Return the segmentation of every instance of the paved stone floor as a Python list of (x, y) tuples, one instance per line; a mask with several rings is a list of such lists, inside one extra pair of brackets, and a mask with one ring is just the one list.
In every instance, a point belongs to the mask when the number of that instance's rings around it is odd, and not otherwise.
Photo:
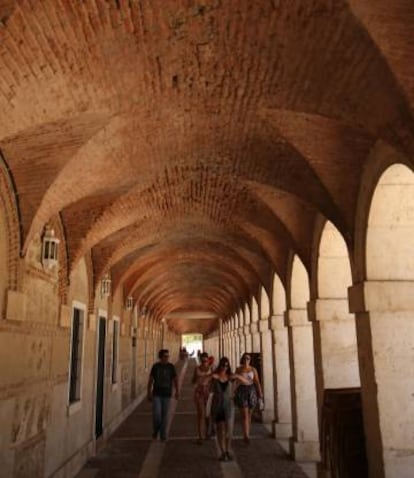
[(187, 367), (183, 368), (180, 400), (172, 405), (172, 411), (168, 443), (155, 442), (151, 440), (151, 406), (149, 402), (143, 402), (128, 418), (108, 441), (106, 447), (90, 460), (76, 478), (244, 478), (306, 478), (304, 472), (292, 461), (287, 457), (281, 448), (260, 423), (253, 423), (250, 446), (245, 445), (241, 438), (241, 425), (236, 417), (232, 447), (235, 458), (233, 462), (219, 462), (216, 441), (212, 439), (206, 441), (201, 445), (196, 444), (196, 415), (192, 397), (193, 389), (191, 378), (196, 361), (190, 360)]

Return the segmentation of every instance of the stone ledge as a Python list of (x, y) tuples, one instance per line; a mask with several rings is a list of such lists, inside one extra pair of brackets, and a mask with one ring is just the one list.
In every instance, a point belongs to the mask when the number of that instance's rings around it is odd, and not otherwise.
[(349, 308), (352, 313), (369, 312), (387, 312), (410, 311), (414, 310), (414, 296), (413, 292), (414, 286), (414, 281), (367, 281), (353, 285), (348, 289), (349, 299)]
[(261, 333), (270, 332), (271, 329), (270, 328), (269, 319), (263, 319), (259, 321), (258, 326), (259, 330)]
[(321, 321), (344, 320), (351, 320), (354, 318), (353, 314), (349, 312), (349, 306), (348, 299), (344, 298), (342, 299), (321, 299), (313, 300), (308, 302), (307, 307), (310, 322), (311, 321)]
[(283, 329), (287, 328), (286, 327), (285, 320), (283, 315), (272, 315), (270, 319), (270, 325), (272, 330)]
[(285, 324), (290, 327), (311, 326), (311, 324), (308, 318), (308, 314), (306, 309), (290, 309), (285, 312)]

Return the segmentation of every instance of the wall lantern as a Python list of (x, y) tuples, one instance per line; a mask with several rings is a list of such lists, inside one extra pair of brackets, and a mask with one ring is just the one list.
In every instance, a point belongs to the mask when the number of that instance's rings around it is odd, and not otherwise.
[(132, 310), (133, 308), (133, 298), (134, 297), (130, 296), (128, 298), (127, 296), (126, 303), (126, 309), (128, 310)]
[(41, 259), (42, 263), (45, 268), (51, 268), (58, 264), (58, 246), (60, 241), (57, 237), (56, 239), (54, 230), (50, 226), (46, 226), (43, 238), (42, 247), (42, 255)]
[(108, 297), (110, 296), (111, 292), (111, 279), (108, 273), (102, 278), (101, 283), (101, 298)]

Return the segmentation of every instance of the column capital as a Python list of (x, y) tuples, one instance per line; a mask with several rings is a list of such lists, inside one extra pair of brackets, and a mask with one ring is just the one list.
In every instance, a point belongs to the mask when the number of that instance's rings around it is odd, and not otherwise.
[(363, 312), (384, 312), (409, 311), (414, 309), (414, 296), (413, 291), (414, 285), (414, 281), (398, 281), (391, 280), (387, 281), (367, 281), (356, 284), (348, 288), (349, 302), (350, 311), (354, 313)]
[(253, 334), (258, 333), (259, 329), (259, 323), (257, 322), (252, 322), (250, 325), (250, 330), (251, 334)]
[(285, 313), (285, 322), (287, 326), (291, 327), (306, 326), (311, 326), (310, 322), (308, 318), (308, 314), (306, 309), (288, 309)]
[(246, 325), (243, 327), (244, 333), (245, 336), (250, 335), (250, 325)]
[(343, 320), (348, 320), (353, 319), (353, 315), (349, 311), (348, 299), (344, 298), (326, 298), (322, 299), (318, 299), (312, 300), (307, 303), (307, 309), (310, 321), (320, 321)]
[(238, 336), (240, 337), (244, 337), (244, 326), (240, 327), (237, 330)]
[(267, 319), (261, 319), (258, 323), (258, 325), (260, 333), (270, 332), (270, 323), (269, 319), (265, 318)]
[(279, 314), (281, 315), (274, 315), (270, 317), (270, 328), (273, 330), (284, 329), (286, 326), (285, 322), (285, 318), (283, 314)]

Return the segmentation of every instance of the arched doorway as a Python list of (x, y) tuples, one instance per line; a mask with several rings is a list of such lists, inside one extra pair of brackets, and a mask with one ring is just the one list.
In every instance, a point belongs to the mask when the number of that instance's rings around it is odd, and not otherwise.
[(385, 171), (379, 180), (372, 197), (366, 231), (365, 262), (365, 282), (354, 288), (351, 304), (357, 313), (357, 324), (364, 405), (364, 418), (371, 477), (408, 478), (413, 476), (414, 462), (414, 382), (412, 378), (412, 365), (414, 361), (414, 259), (413, 248), (414, 226), (414, 175), (412, 170), (401, 164), (394, 164)]
[(324, 389), (332, 388), (360, 387), (355, 321), (354, 315), (349, 313), (348, 298), (348, 289), (352, 284), (351, 270), (348, 251), (343, 237), (334, 225), (329, 221), (324, 224), (319, 245), (316, 266), (317, 287), (316, 298), (311, 305), (312, 317), (316, 339), (315, 356), (317, 364), (316, 371), (319, 410), (322, 403)]
[(308, 319), (307, 306), (310, 294), (308, 274), (301, 260), (295, 255), (293, 259), (290, 289), (290, 307), (287, 312), (287, 320), (289, 337), (291, 379), (293, 433), (291, 451), (297, 461), (302, 462), (313, 463), (312, 473), (316, 473), (316, 464), (319, 460), (319, 439), (317, 415), (314, 356), (313, 336), (311, 323)]

